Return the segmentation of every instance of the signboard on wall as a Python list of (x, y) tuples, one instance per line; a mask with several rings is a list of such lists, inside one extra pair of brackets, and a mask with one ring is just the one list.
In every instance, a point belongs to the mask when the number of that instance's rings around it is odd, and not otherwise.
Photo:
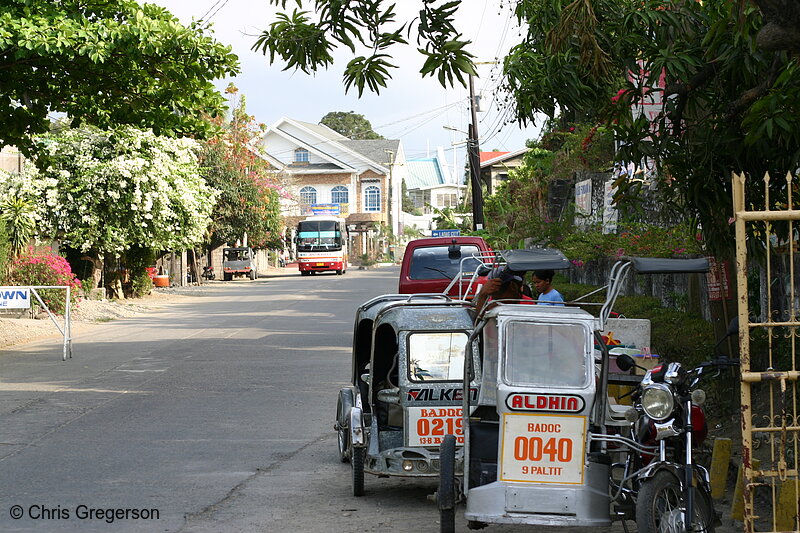
[(717, 261), (712, 257), (707, 257), (709, 264), (709, 270), (706, 274), (709, 300), (714, 301), (719, 301), (731, 298), (730, 285), (731, 287), (730, 275), (727, 261)]
[(590, 178), (576, 183), (575, 188), (575, 194), (576, 212), (581, 215), (588, 216), (592, 214), (592, 182)]
[(30, 288), (23, 288), (12, 286), (7, 286), (3, 287), (0, 287), (0, 309), (25, 309), (30, 308)]
[(603, 222), (603, 234), (609, 234), (616, 233), (617, 229), (618, 212), (613, 202), (614, 196), (616, 192), (616, 187), (613, 185), (615, 181), (613, 178), (606, 181), (604, 187)]
[(310, 206), (311, 210), (311, 214), (315, 216), (323, 215), (332, 216), (339, 216), (341, 212), (340, 208), (340, 204), (329, 203), (327, 204), (313, 204)]

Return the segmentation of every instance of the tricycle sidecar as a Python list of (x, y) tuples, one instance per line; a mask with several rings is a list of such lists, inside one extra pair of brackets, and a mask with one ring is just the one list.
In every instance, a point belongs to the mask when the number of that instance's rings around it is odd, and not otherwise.
[[(473, 327), (474, 309), (469, 303), (452, 299), (443, 295), (422, 294), (418, 295), (385, 295), (366, 302), (357, 310), (353, 338), (352, 385), (339, 391), (336, 425), (340, 458), (352, 465), (354, 496), (364, 494), (364, 472), (382, 476), (437, 477), (439, 470), (439, 448), (445, 434), (454, 434), (459, 448), (463, 442), (461, 423), (462, 377), (465, 353), (470, 357), (477, 358), (477, 346), (473, 342), (467, 350), (467, 343)], [(466, 389), (477, 399), (477, 385)], [(456, 460), (460, 466), (460, 449)]]
[[(616, 405), (608, 398), (610, 356), (602, 334), (628, 271), (668, 274), (705, 271), (706, 260), (624, 259), (612, 269), (606, 299), (597, 317), (569, 302), (562, 306), (544, 305), (521, 300), (493, 300), (477, 312), (476, 323), (468, 343), (479, 342), (480, 358), (464, 358), (463, 390), (478, 388), (477, 398), (462, 393), (463, 433), (463, 475), (456, 473), (457, 455), (454, 436), (445, 436), (440, 452), (440, 479), (437, 498), (442, 533), (452, 533), (455, 528), (454, 510), (457, 502), (465, 501), (464, 516), (474, 528), (490, 523), (580, 527), (608, 526), (612, 520), (635, 519), (640, 532), (683, 533), (688, 530), (713, 533), (713, 506), (709, 497), (707, 471), (692, 460), (693, 422), (690, 415), (694, 399), (675, 363), (655, 367), (643, 378), (627, 375), (619, 383), (642, 383), (637, 390), (657, 389), (660, 395), (647, 401), (636, 398), (633, 406)], [(505, 267), (515, 272), (563, 267), (568, 261), (556, 250), (500, 252)]]

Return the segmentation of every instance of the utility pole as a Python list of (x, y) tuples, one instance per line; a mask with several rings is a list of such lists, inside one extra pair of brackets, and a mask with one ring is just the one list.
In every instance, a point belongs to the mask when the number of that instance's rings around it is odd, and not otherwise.
[(468, 131), (468, 153), (470, 168), (472, 192), (473, 218), (473, 226), (474, 230), (479, 230), (484, 228), (483, 202), (483, 197), (480, 176), (480, 165), (479, 146), (477, 124), (477, 108), (474, 87), (474, 76), (470, 74), (469, 79), (470, 105), (472, 122)]
[(388, 193), (387, 216), (389, 231), (394, 234), (392, 210), (393, 192), (393, 182), (392, 178), (394, 162), (394, 151), (390, 150), (385, 150), (385, 151), (389, 157)]

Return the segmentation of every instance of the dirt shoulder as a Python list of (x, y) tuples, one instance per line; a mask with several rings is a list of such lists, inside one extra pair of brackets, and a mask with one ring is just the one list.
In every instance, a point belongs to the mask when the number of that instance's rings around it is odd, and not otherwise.
[[(154, 289), (149, 296), (139, 299), (111, 300), (82, 300), (71, 310), (73, 335), (86, 331), (94, 326), (114, 320), (144, 314), (191, 297), (211, 288), (210, 285), (175, 288)], [(62, 337), (53, 321), (43, 312), (38, 318), (15, 318), (4, 316), (0, 317), (0, 349), (11, 347), (42, 339)], [(59, 325), (63, 327), (63, 317), (56, 317)]]

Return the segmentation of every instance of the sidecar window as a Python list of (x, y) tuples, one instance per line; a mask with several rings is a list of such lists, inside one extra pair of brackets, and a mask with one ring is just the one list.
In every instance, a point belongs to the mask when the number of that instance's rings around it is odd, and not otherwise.
[(525, 386), (583, 387), (587, 381), (586, 350), (586, 331), (582, 326), (565, 324), (546, 324), (518, 321), (508, 323), (505, 333), (505, 347), (506, 361), (504, 375), (504, 381), (511, 385)]
[(464, 364), (464, 353), (468, 336), (462, 332), (437, 332), (435, 333), (411, 333), (408, 338), (409, 376), (410, 380), (415, 382), (444, 381), (462, 380)]

